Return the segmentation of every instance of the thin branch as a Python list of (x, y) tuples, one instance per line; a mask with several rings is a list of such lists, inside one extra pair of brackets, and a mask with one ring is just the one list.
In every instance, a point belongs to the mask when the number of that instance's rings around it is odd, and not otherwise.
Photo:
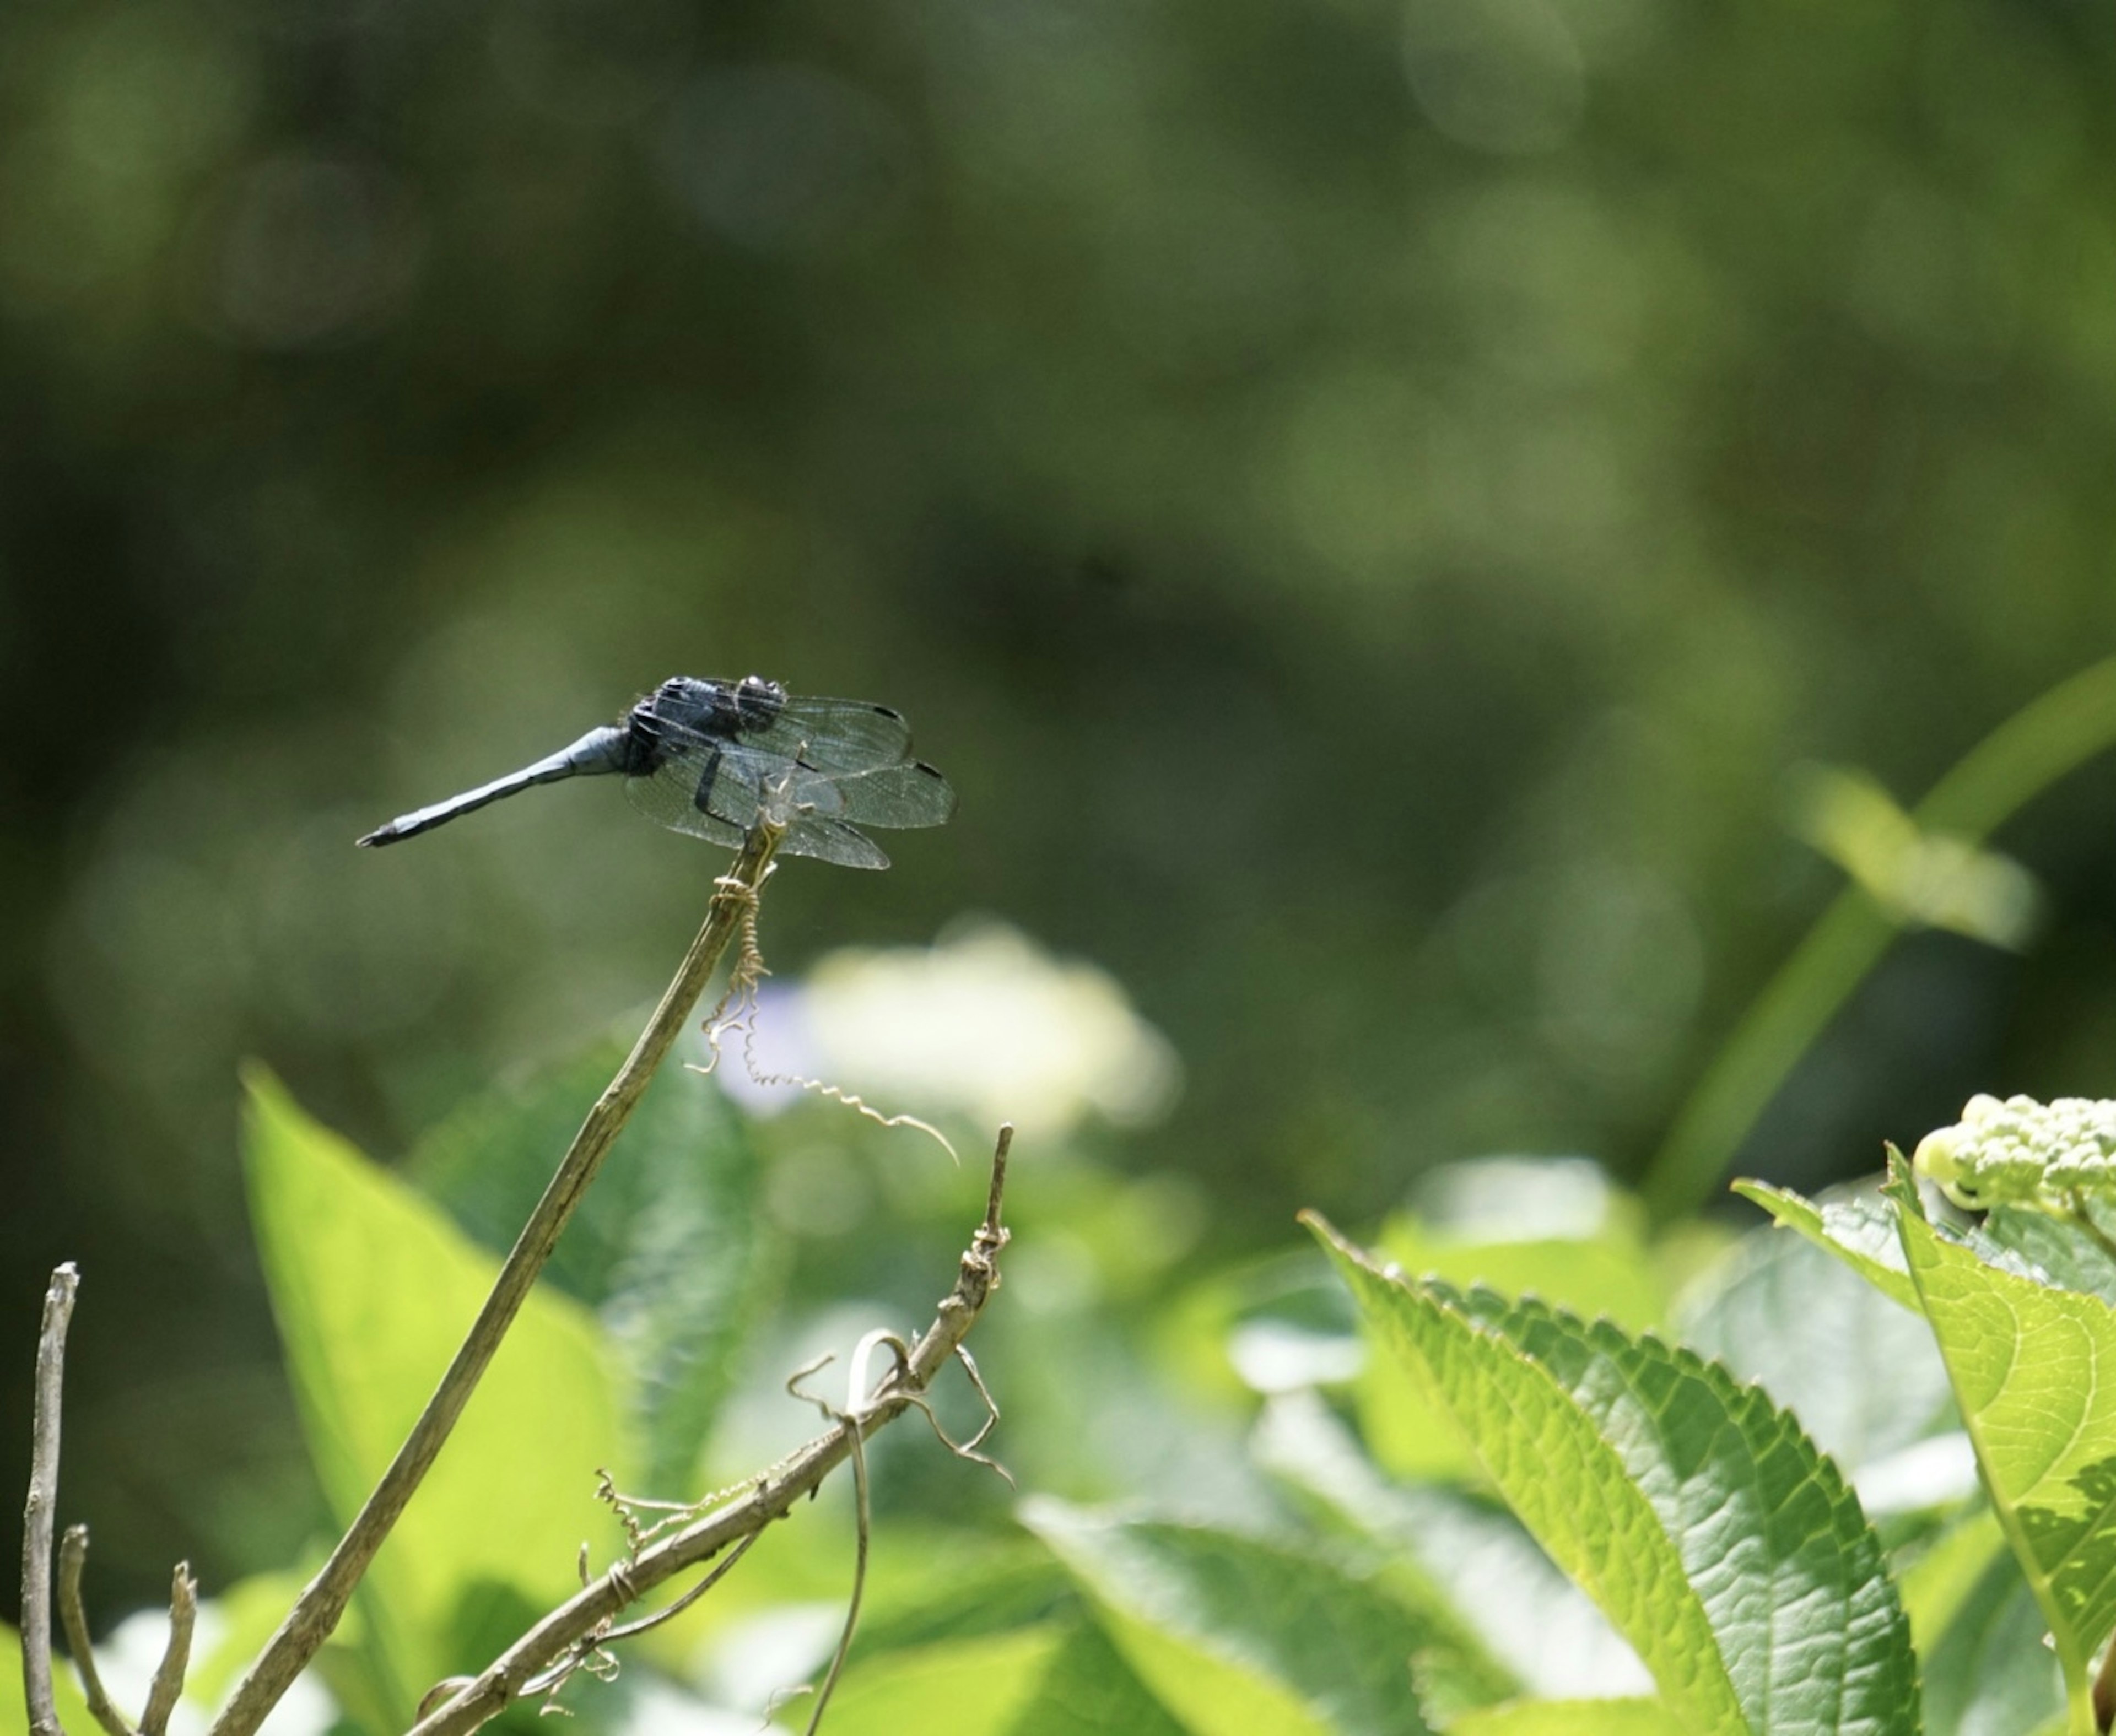
[(59, 1559), (58, 1598), (61, 1619), (90, 1713), (108, 1736), (134, 1736), (130, 1725), (110, 1699), (97, 1670), (81, 1590), (90, 1532), (85, 1524), (69, 1526), (61, 1541)]
[(590, 1112), (505, 1262), (490, 1296), (427, 1406), (361, 1512), (240, 1683), (212, 1727), (211, 1736), (251, 1736), (333, 1631), (373, 1557), (430, 1468), (588, 1186), (688, 1019), (761, 887), (785, 827), (760, 820), (715, 894), (707, 918), (631, 1054)]
[(53, 1550), (59, 1464), (65, 1341), (80, 1281), (76, 1267), (67, 1261), (53, 1270), (45, 1298), (35, 1366), (31, 1472), (25, 1511), (21, 1588), (21, 1646), (25, 1701), (30, 1736), (65, 1736), (54, 1702), (51, 1625)]
[(1012, 1123), (1001, 1124), (996, 1140), (984, 1229), (985, 1234), (1001, 1243), (1005, 1238), (1001, 1226), (1000, 1217), (1007, 1166), (1014, 1132)]
[(163, 1656), (153, 1681), (140, 1721), (140, 1736), (163, 1736), (170, 1717), (181, 1695), (188, 1667), (196, 1611), (196, 1583), (186, 1563), (178, 1563), (172, 1575), (170, 1608), (170, 1633)]
[(923, 1403), (927, 1391), (958, 1352), (1000, 1279), (996, 1258), (1009, 1238), (999, 1219), (1010, 1129), (1001, 1132), (987, 1215), (962, 1257), (954, 1289), (938, 1304), (936, 1319), (853, 1419), (809, 1441), (728, 1502), (603, 1574), (538, 1622), (463, 1691), (417, 1722), (409, 1736), (465, 1736), (497, 1715), (568, 1653), (610, 1638), (614, 1619), (630, 1604), (674, 1577), (750, 1541), (817, 1490), (832, 1471), (852, 1455), (855, 1442)]

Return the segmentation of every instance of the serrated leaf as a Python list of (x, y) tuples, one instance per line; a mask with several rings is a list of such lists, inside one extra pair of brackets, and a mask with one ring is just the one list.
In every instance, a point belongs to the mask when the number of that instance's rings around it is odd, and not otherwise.
[(1339, 1563), (1314, 1551), (1203, 1526), (1114, 1518), (1041, 1497), (1024, 1504), (1022, 1520), (1066, 1565), (1094, 1604), (1116, 1650), (1153, 1694), (1194, 1736), (1412, 1736), (1425, 1729), (1411, 1688), (1410, 1661), (1432, 1635), (1386, 1591)]
[(1920, 1305), (1904, 1263), (1891, 1211), (1883, 1202), (1861, 1193), (1818, 1204), (1793, 1192), (1746, 1178), (1732, 1183), (1732, 1191), (1761, 1207), (1784, 1227), (1795, 1231), (1849, 1265), (1892, 1300), (1915, 1311)]
[[(1667, 1317), (1668, 1290), (1630, 1213), (1611, 1209), (1592, 1235), (1504, 1239), (1451, 1233), (1406, 1213), (1392, 1218), (1382, 1231), (1378, 1251), (1411, 1274), (1433, 1275), (1462, 1286), (1480, 1282), (1510, 1293), (1527, 1291), (1588, 1316), (1605, 1314), (1636, 1329), (1658, 1325)], [(1459, 1476), (1467, 1467), (1458, 1436), (1438, 1420), (1418, 1384), (1391, 1357), (1370, 1355), (1355, 1386), (1363, 1435), (1379, 1463), (1402, 1478), (1426, 1480)]]
[[(469, 1243), (442, 1211), (303, 1114), (275, 1080), (252, 1071), (243, 1149), (259, 1251), (305, 1433), (329, 1504), (341, 1523), (349, 1520), (397, 1450), (490, 1290), (498, 1263)], [(592, 1316), (570, 1299), (540, 1288), (527, 1300), (434, 1467), (380, 1554), (362, 1587), (363, 1608), (399, 1699), (413, 1697), (439, 1676), (489, 1660), (450, 1656), (445, 1642), (460, 1601), (483, 1582), (511, 1586), (531, 1604), (549, 1607), (575, 1590), (577, 1546), (601, 1522), (592, 1499), (596, 1467), (624, 1463), (609, 1349)]]
[[(770, 1305), (780, 1262), (777, 1242), (760, 1206), (761, 1164), (743, 1121), (710, 1082), (672, 1069), (651, 1083), (546, 1267), (548, 1280), (597, 1310), (620, 1357), (642, 1486), (665, 1499), (697, 1495), (700, 1451), (739, 1371), (742, 1348)], [(600, 1043), (577, 1059), (516, 1090), (494, 1092), (462, 1106), (419, 1143), (406, 1164), (407, 1175), (444, 1205), (475, 1239), (496, 1251), (509, 1247), (590, 1107), (623, 1058), (619, 1045)]]
[(1313, 1394), (1294, 1394), (1271, 1402), (1257, 1426), (1256, 1449), (1258, 1463), (1326, 1504), (1329, 1511), (1401, 1559), (1427, 1597), (1446, 1605), (1445, 1622), (1466, 1623), (1475, 1640), (1460, 1649), (1487, 1657), (1488, 1692), (1477, 1703), (1511, 1700), (1525, 1691), (1548, 1701), (1637, 1692), (1651, 1685), (1642, 1665), (1592, 1602), (1556, 1568), (1506, 1508), (1482, 1495), (1438, 1485), (1400, 1484), (1389, 1480), (1359, 1454), (1348, 1432)]
[(1985, 1263), (1972, 1250), (1943, 1238), (1926, 1220), (1907, 1171), (1899, 1167), (1888, 1192), (1898, 1205), (1900, 1240), (1950, 1375), (1996, 1514), (2047, 1622), (2077, 1722), (2095, 1651), (2116, 1626), (2116, 1312), (2098, 1297), (2049, 1287)]
[(1953, 1424), (1952, 1388), (1928, 1325), (1810, 1241), (1760, 1229), (1746, 1237), (1708, 1273), (1681, 1314), (1681, 1338), (1700, 1353), (1721, 1362), (1739, 1379), (1760, 1382), (1779, 1405), (1796, 1414), (1819, 1446), (1852, 1476)]
[(1695, 1736), (1877, 1736), (1916, 1731), (1915, 1669), (1905, 1619), (1884, 1567), (1880, 1545), (1838, 1472), (1767, 1396), (1690, 1353), (1480, 1291), (1466, 1297), (1382, 1272), (1318, 1221), (1313, 1225), (1363, 1307), (1386, 1323), (1398, 1353), (1422, 1366), (1507, 1501), (1552, 1556), (1593, 1596), (1646, 1664), (1669, 1711)]

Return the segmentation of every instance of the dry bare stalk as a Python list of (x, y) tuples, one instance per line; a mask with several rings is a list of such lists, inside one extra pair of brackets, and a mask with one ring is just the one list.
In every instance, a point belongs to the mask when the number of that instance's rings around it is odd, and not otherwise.
[(65, 1736), (54, 1703), (51, 1623), (53, 1536), (59, 1465), (65, 1342), (78, 1288), (78, 1272), (69, 1261), (53, 1271), (44, 1302), (35, 1367), (31, 1472), (25, 1510), (21, 1587), (21, 1654), (30, 1736)]
[(372, 1559), (431, 1465), (552, 1251), (564, 1228), (697, 1002), (723, 953), (752, 907), (785, 828), (760, 819), (716, 893), (706, 920), (629, 1056), (590, 1112), (506, 1261), (486, 1302), (424, 1411), (359, 1514), (236, 1689), (211, 1729), (210, 1736), (251, 1736), (331, 1633)]
[(996, 1257), (1009, 1238), (1000, 1220), (1011, 1132), (1002, 1128), (995, 1157), (987, 1215), (961, 1260), (955, 1286), (899, 1368), (858, 1412), (787, 1457), (734, 1499), (605, 1573), (542, 1619), (472, 1683), (417, 1723), (408, 1736), (466, 1736), (497, 1715), (559, 1660), (577, 1650), (583, 1655), (609, 1637), (615, 1616), (646, 1592), (733, 1546), (743, 1545), (819, 1488), (828, 1474), (852, 1454), (855, 1443), (912, 1408), (924, 1408), (928, 1389), (961, 1348), (1000, 1277)]
[(77, 1524), (67, 1528), (60, 1544), (58, 1594), (61, 1619), (89, 1711), (108, 1736), (134, 1736), (130, 1725), (111, 1701), (99, 1675), (93, 1651), (81, 1589), (90, 1534), (87, 1525)]
[(140, 1736), (163, 1736), (182, 1692), (188, 1667), (196, 1613), (196, 1583), (186, 1563), (178, 1563), (172, 1574), (170, 1609), (170, 1632), (163, 1657), (154, 1678), (140, 1720)]

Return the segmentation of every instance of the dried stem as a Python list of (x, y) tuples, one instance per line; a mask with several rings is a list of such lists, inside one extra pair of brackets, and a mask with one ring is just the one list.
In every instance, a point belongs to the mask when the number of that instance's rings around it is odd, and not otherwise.
[(108, 1736), (133, 1736), (130, 1725), (112, 1702), (100, 1678), (94, 1655), (81, 1591), (90, 1538), (88, 1526), (79, 1524), (68, 1527), (62, 1539), (59, 1558), (58, 1598), (61, 1619), (89, 1711)]
[(181, 1694), (188, 1668), (196, 1610), (196, 1584), (186, 1563), (178, 1563), (172, 1575), (170, 1608), (170, 1632), (164, 1654), (155, 1674), (141, 1718), (140, 1736), (163, 1736)]
[(430, 1467), (587, 1187), (687, 1020), (760, 888), (785, 828), (760, 820), (716, 893), (707, 918), (635, 1047), (590, 1113), (504, 1263), (490, 1294), (428, 1404), (360, 1513), (237, 1688), (213, 1726), (210, 1736), (251, 1736), (332, 1632), (373, 1557)]
[(901, 1365), (855, 1412), (780, 1463), (737, 1496), (600, 1577), (537, 1623), (472, 1683), (417, 1723), (409, 1736), (465, 1736), (499, 1714), (559, 1660), (577, 1650), (583, 1654), (613, 1635), (611, 1623), (624, 1608), (674, 1576), (748, 1541), (819, 1488), (830, 1472), (852, 1455), (855, 1443), (910, 1409), (924, 1408), (927, 1391), (959, 1349), (1000, 1279), (996, 1257), (1009, 1236), (999, 1221), (1011, 1127), (1001, 1131), (986, 1218), (963, 1256), (955, 1286)]
[(53, 1547), (59, 1464), (65, 1340), (78, 1288), (78, 1270), (68, 1261), (53, 1270), (45, 1297), (35, 1368), (31, 1472), (25, 1510), (21, 1636), (25, 1701), (30, 1736), (65, 1736), (54, 1704), (51, 1640)]

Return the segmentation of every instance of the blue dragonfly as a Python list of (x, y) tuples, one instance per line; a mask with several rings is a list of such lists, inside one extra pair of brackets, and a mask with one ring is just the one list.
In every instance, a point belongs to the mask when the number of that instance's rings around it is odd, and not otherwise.
[(664, 827), (736, 847), (761, 815), (786, 825), (780, 851), (857, 867), (886, 869), (889, 857), (859, 828), (910, 829), (942, 824), (954, 811), (955, 792), (937, 769), (910, 757), (910, 726), (895, 710), (866, 701), (789, 695), (781, 685), (752, 674), (738, 680), (674, 677), (633, 705), (618, 722), (593, 729), (570, 746), (506, 776), (395, 820), (356, 841), (376, 847), (410, 838), (533, 786), (582, 775), (621, 774), (634, 806)]

